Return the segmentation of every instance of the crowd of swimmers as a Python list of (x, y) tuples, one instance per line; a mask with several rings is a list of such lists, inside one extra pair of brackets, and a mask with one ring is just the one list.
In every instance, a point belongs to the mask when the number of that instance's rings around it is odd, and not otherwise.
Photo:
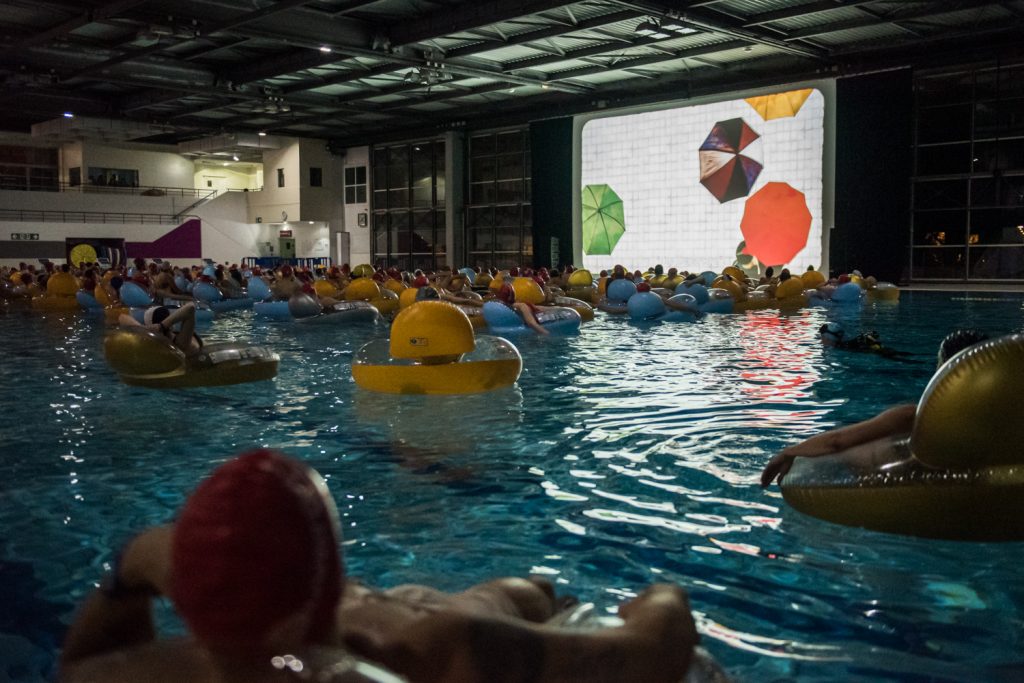
[[(564, 627), (559, 617), (572, 602), (542, 579), (499, 578), (450, 595), (422, 585), (376, 590), (345, 575), (339, 551), (341, 541), (336, 510), (325, 482), (315, 471), (279, 452), (260, 450), (244, 454), (218, 467), (193, 493), (172, 523), (143, 531), (125, 546), (106, 579), (81, 607), (62, 650), (61, 679), (69, 681), (265, 681), (298, 678), (321, 681), (395, 681), (394, 673), (412, 681), (681, 681), (693, 662), (698, 637), (684, 590), (671, 584), (656, 584), (620, 607), (621, 627), (589, 632)], [(284, 265), (272, 270), (235, 265), (180, 267), (136, 259), (132, 268), (102, 271), (97, 264), (3, 267), (0, 280), (41, 292), (55, 272), (72, 273), (86, 290), (108, 286), (113, 301), (124, 282), (134, 282), (162, 302), (183, 301), (179, 309), (151, 309), (143, 323), (188, 351), (200, 349), (203, 341), (194, 333), (194, 305), (182, 281), (212, 283), (228, 298), (244, 297), (249, 278), (264, 278), (275, 298), (285, 300), (302, 293), (317, 296), (315, 281), (326, 280), (341, 294), (358, 277), (420, 289), (416, 299), (438, 298), (479, 306), (473, 287), (500, 277), (532, 279), (544, 293), (544, 304), (569, 290), (573, 268), (458, 271), (445, 268), (432, 273), (380, 268), (355, 272), (346, 265), (312, 271)], [(764, 487), (784, 476), (796, 457), (816, 457), (914, 428), (914, 404), (891, 407), (871, 420), (822, 433), (773, 456), (760, 477)], [(652, 284), (693, 281), (701, 275), (656, 266), (643, 273), (618, 266), (598, 276), (607, 280), (627, 279), (656, 291)], [(167, 596), (188, 627), (187, 637), (159, 637), (153, 618), (153, 598)], [(847, 340), (837, 323), (824, 323), (818, 333), (826, 345), (853, 350), (882, 348), (876, 334), (868, 333)], [(987, 338), (986, 334), (969, 329), (949, 335), (939, 348), (939, 366), (957, 352)], [(504, 281), (490, 293), (522, 315), (526, 325), (544, 305), (517, 303), (513, 284)], [(769, 271), (736, 284), (741, 287), (775, 288), (793, 277), (788, 270)], [(822, 286), (838, 286), (861, 274), (826, 279)]]

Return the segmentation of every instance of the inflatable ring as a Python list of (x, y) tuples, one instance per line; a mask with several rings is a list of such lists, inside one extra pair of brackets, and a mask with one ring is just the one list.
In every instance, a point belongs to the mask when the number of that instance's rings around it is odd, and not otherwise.
[(140, 328), (116, 329), (107, 335), (104, 344), (105, 357), (124, 383), (135, 386), (163, 389), (226, 385), (271, 379), (278, 374), (279, 356), (265, 347), (229, 343), (207, 344), (198, 353), (186, 355), (166, 338), (152, 331)]
[(35, 310), (47, 312), (60, 312), (77, 311), (82, 308), (76, 296), (41, 295), (31, 299), (31, 307)]
[(504, 339), (487, 335), (477, 335), (474, 349), (454, 362), (435, 364), (423, 363), (416, 359), (392, 357), (387, 340), (377, 340), (364, 345), (357, 353), (352, 362), (352, 375), (357, 385), (370, 391), (399, 394), (460, 394), (479, 393), (511, 385), (517, 380), (522, 368), (522, 359), (516, 347)]
[(888, 282), (879, 282), (873, 288), (866, 290), (866, 296), (868, 301), (898, 301), (900, 294), (900, 288), (893, 284)]
[(268, 318), (278, 320), (292, 320), (293, 317), (290, 311), (288, 300), (278, 300), (276, 301), (258, 301), (254, 303), (253, 310), (256, 315), (262, 318)]
[(927, 386), (918, 405), (910, 438), (888, 438), (864, 444), (843, 453), (816, 458), (798, 458), (782, 481), (783, 496), (794, 508), (829, 521), (890, 532), (957, 540), (1024, 540), (1024, 466), (1019, 443), (1024, 439), (1024, 427), (1019, 420), (1008, 419), (1008, 406), (1015, 406), (1024, 376), (1024, 335), (1017, 334), (981, 342), (958, 353), (941, 367)]
[(996, 541), (1024, 540), (1024, 466), (983, 467), (970, 470), (935, 469), (926, 466), (911, 454), (909, 442), (904, 435), (901, 439), (889, 437), (857, 446), (841, 453), (815, 458), (797, 458), (781, 484), (783, 498), (796, 510), (829, 522), (878, 531), (947, 540)]
[[(512, 335), (536, 332), (527, 326), (516, 312), (504, 304), (496, 301), (490, 301), (485, 303), (482, 309), (484, 318), (491, 332), (497, 335)], [(537, 322), (551, 333), (563, 335), (578, 333), (582, 320), (580, 315), (574, 308), (566, 307), (549, 307), (534, 313)]]
[(312, 316), (297, 318), (296, 322), (315, 325), (328, 324), (345, 324), (369, 322), (374, 322), (381, 318), (376, 307), (365, 301), (344, 301), (337, 303), (328, 309), (324, 309), (318, 314)]
[(917, 408), (912, 439), (913, 452), (922, 462), (936, 468), (965, 468), (998, 465), (1016, 466), (1024, 464), (1021, 445), (1024, 440), (1024, 424), (1013, 418), (1024, 378), (1024, 334), (1015, 334), (981, 342), (961, 351), (948, 360), (932, 378), (923, 393)]
[(573, 308), (579, 313), (582, 321), (587, 322), (593, 321), (595, 316), (594, 309), (588, 302), (573, 297), (565, 296), (557, 296), (552, 300), (556, 306)]

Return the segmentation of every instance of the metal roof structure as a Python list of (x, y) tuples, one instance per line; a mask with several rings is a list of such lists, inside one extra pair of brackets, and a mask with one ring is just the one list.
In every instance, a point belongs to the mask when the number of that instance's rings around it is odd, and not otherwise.
[(429, 135), (447, 130), (511, 124), (614, 106), (688, 97), (809, 78), (833, 76), (922, 62), (975, 48), (1016, 50), (1024, 31), (1024, 0), (699, 0), (679, 3), (663, 0), (191, 0), (4, 0), (0, 5), (0, 79), (5, 106), (0, 114), (0, 129), (21, 131), (64, 114), (134, 122), (141, 142), (179, 143), (213, 135), (254, 134), (324, 138), (339, 146)]

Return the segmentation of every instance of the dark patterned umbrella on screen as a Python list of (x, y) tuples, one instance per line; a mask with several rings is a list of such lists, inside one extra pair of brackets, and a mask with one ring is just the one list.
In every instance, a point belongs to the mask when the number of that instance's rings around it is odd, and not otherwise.
[(753, 145), (761, 137), (741, 117), (717, 122), (699, 149), (700, 181), (722, 204), (748, 195), (763, 167), (757, 159), (759, 155), (759, 145)]

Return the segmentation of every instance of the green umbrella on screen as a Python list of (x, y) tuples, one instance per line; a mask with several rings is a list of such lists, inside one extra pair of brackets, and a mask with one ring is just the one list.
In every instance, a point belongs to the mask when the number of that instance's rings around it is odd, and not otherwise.
[(590, 255), (610, 255), (625, 230), (623, 202), (613, 189), (605, 184), (584, 186), (582, 194), (582, 229), (584, 253)]

